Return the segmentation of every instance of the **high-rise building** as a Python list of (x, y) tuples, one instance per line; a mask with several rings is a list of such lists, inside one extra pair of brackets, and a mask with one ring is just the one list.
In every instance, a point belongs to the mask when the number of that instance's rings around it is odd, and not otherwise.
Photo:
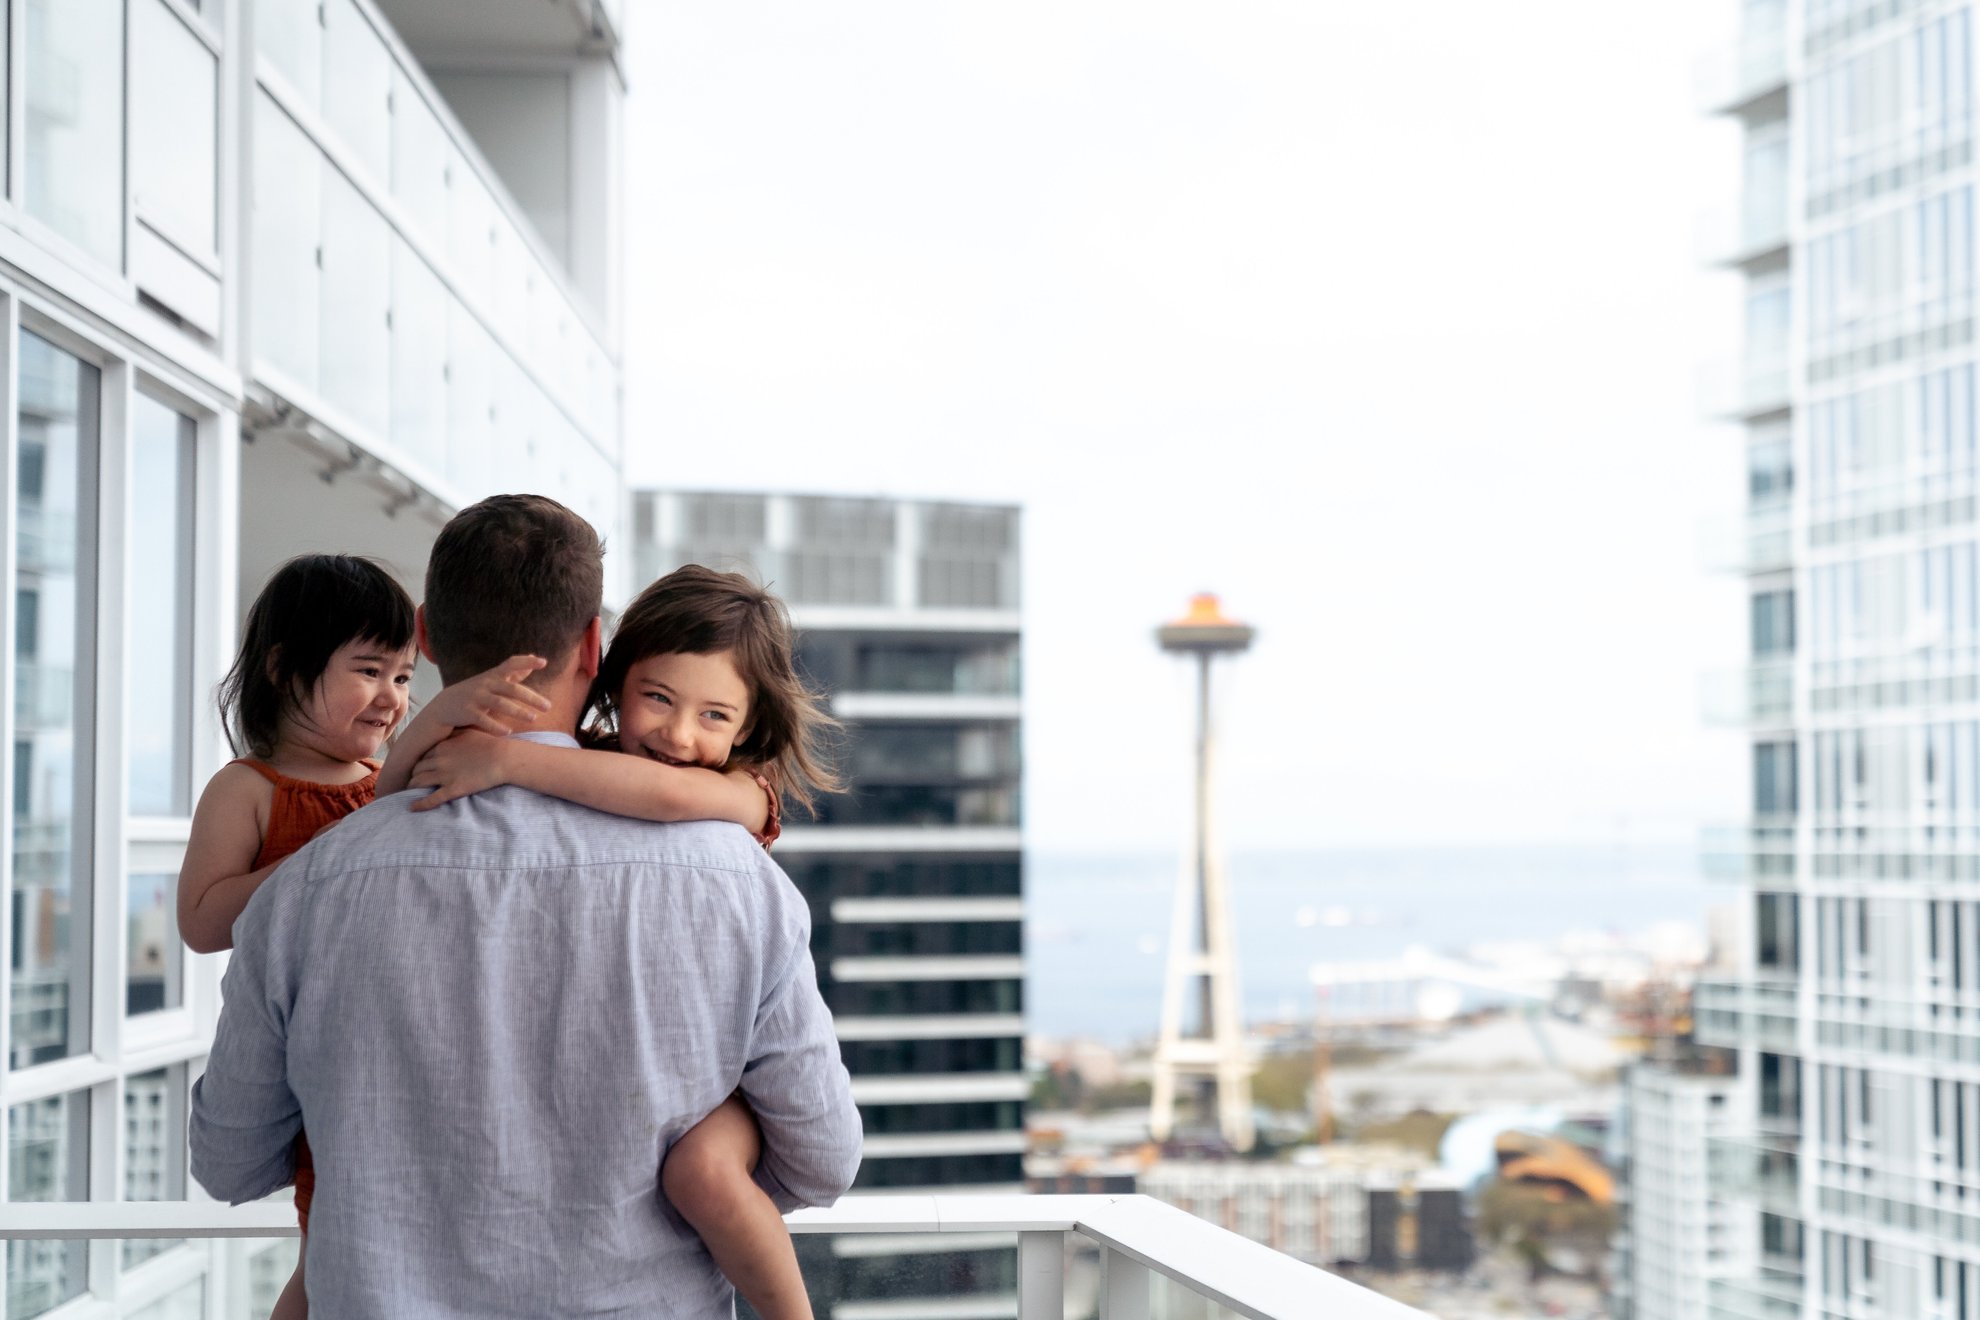
[[(619, 321), (620, 0), (457, 4), (442, 0), (21, 0), (7, 7), (0, 112), (9, 144), (0, 178), (0, 572), (8, 576), (1, 655), (1, 942), (9, 961), (0, 996), (0, 1111), (8, 1201), (185, 1197), (185, 1107), (218, 1014), (220, 959), (185, 954), (173, 923), (173, 888), (198, 790), (229, 756), (210, 699), (233, 654), (242, 604), (289, 555), (331, 549), (382, 558), (417, 596), (430, 539), (450, 510), (502, 489), (558, 496), (615, 537), (621, 504)], [(236, 1316), (287, 1278), (294, 1244), (13, 1242), (0, 1259), (7, 1317), (32, 1316), (90, 1293), (91, 1315)]]
[(1740, 1080), (1714, 1056), (1677, 1063), (1640, 1063), (1625, 1071), (1619, 1141), (1622, 1153), (1620, 1198), (1625, 1215), (1624, 1247), (1610, 1268), (1617, 1320), (1683, 1320), (1708, 1314), (1708, 1292), (1715, 1281), (1745, 1279), (1755, 1267), (1755, 1223), (1716, 1194), (1706, 1171), (1713, 1162), (1740, 1156)]
[(1758, 1244), (1751, 1276), (1709, 1286), (1714, 1315), (1968, 1318), (1980, 1313), (1980, 667), (1980, 482), (1976, 482), (1972, 5), (1912, 0), (1746, 0), (1738, 40), (1713, 73), (1710, 108), (1735, 118), (1745, 141), (1741, 205), (1715, 256), (1745, 278), (1745, 351), (1714, 406), (1745, 429), (1748, 507), (1734, 562), (1749, 588), (1750, 664), (1728, 693), (1750, 741), (1751, 818), (1723, 851), (1746, 881), (1749, 936), (1736, 979), (1698, 991), (1697, 1037), (1737, 1052), (1742, 1083), (1734, 1157), (1713, 1162), (1712, 1193), (1745, 1219)]
[[(1018, 510), (1010, 507), (838, 497), (657, 491), (634, 493), (635, 565), (644, 579), (689, 562), (748, 572), (786, 600), (799, 633), (799, 664), (846, 726), (840, 760), (850, 791), (822, 799), (816, 822), (792, 818), (774, 854), (811, 905), (814, 955), (864, 1120), (866, 1141), (859, 1191), (1022, 1191), (1023, 1111), (1019, 697)], [(914, 1314), (917, 1297), (939, 1314), (997, 1315), (1016, 1315), (1015, 1248), (1008, 1235), (958, 1240), (908, 1235), (808, 1249), (807, 1274), (820, 1300), (841, 1315)]]

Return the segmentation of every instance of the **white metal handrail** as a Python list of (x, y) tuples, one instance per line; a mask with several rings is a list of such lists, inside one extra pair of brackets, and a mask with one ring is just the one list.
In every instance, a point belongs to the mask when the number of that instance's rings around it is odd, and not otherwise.
[[(1069, 1235), (1097, 1246), (1101, 1254), (1101, 1320), (1148, 1320), (1153, 1276), (1163, 1275), (1197, 1295), (1250, 1320), (1427, 1320), (1424, 1313), (1239, 1236), (1147, 1196), (1065, 1195), (911, 1196), (848, 1196), (831, 1208), (801, 1211), (786, 1218), (793, 1234), (1015, 1233), (1019, 1243), (1019, 1320), (1065, 1320), (1064, 1267)], [(280, 1199), (232, 1207), (211, 1202), (56, 1202), (0, 1204), (0, 1240), (293, 1237), (297, 1231), (293, 1206)]]

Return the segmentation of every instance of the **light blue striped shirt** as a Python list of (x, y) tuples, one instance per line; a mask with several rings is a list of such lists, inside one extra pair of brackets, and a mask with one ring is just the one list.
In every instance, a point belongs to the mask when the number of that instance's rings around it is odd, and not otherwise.
[(657, 1171), (669, 1145), (740, 1085), (764, 1132), (758, 1180), (782, 1208), (833, 1202), (850, 1184), (860, 1156), (860, 1123), (809, 951), (809, 913), (794, 887), (739, 825), (656, 825), (607, 815), (508, 786), (416, 814), (417, 790), (374, 802), (301, 850), (264, 882), (238, 921), (217, 1037), (191, 1105), (192, 1173), (214, 1196), (237, 1203), (267, 1195), (292, 1177), (294, 1136), (306, 1127), (318, 1174), (308, 1242), (307, 1287), (315, 1320), (376, 1317), (729, 1316), (732, 1294), (694, 1232), (662, 1200)]

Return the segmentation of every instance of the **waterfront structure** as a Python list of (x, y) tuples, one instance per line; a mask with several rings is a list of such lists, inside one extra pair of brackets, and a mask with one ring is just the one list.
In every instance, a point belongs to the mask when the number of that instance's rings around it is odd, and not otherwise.
[(1610, 1266), (1616, 1320), (1683, 1320), (1706, 1315), (1713, 1284), (1748, 1277), (1758, 1263), (1754, 1219), (1736, 1210), (1710, 1184), (1707, 1167), (1743, 1157), (1740, 1079), (1715, 1060), (1696, 1059), (1683, 1065), (1643, 1062), (1626, 1071), (1616, 1143), (1620, 1151), (1619, 1204), (1624, 1213), (1616, 1260)]
[[(1022, 865), (1019, 801), (1019, 510), (1007, 506), (785, 494), (636, 491), (632, 502), (635, 568), (643, 582), (687, 562), (748, 573), (786, 600), (797, 630), (800, 667), (846, 727), (838, 758), (850, 791), (821, 799), (816, 822), (790, 816), (774, 856), (809, 901), (820, 986), (833, 1013), (867, 1137), (856, 1190), (1002, 1193), (1023, 1190)], [(807, 1250), (807, 1276), (819, 1301), (841, 1316), (903, 1314), (1016, 1315), (1016, 1254), (1008, 1234), (958, 1239), (904, 1234)]]
[[(212, 1038), (222, 959), (185, 955), (172, 922), (172, 890), (198, 789), (229, 756), (209, 699), (231, 656), (242, 604), (290, 554), (337, 549), (381, 557), (417, 596), (430, 537), (452, 509), (497, 490), (533, 489), (560, 497), (614, 537), (621, 505), (619, 322), (619, 0), (464, 6), (427, 0), (24, 0), (6, 8), (7, 72), (0, 82), (8, 146), (0, 182), (0, 569), (9, 579), (0, 652), (4, 850), (0, 939), (10, 961), (0, 989), (0, 1187), (8, 1201), (185, 1197), (184, 1103)], [(4, 1252), (6, 1315), (30, 1317), (90, 1293), (89, 1315), (210, 1316), (243, 1312), (254, 1290), (284, 1281), (293, 1255), (216, 1242), (18, 1241)]]
[[(1184, 617), (1157, 630), (1157, 641), (1165, 651), (1194, 658), (1197, 666), (1197, 729), (1191, 842), (1183, 860), (1171, 925), (1160, 1034), (1153, 1062), (1151, 1133), (1160, 1142), (1174, 1133), (1176, 1091), (1184, 1079), (1203, 1079), (1197, 1119), (1203, 1122), (1214, 1109), (1222, 1137), (1237, 1151), (1249, 1151), (1255, 1139), (1250, 1087), (1251, 1063), (1244, 1040), (1226, 873), (1213, 824), (1212, 796), (1215, 731), (1212, 700), (1212, 663), (1217, 656), (1238, 654), (1250, 645), (1255, 630), (1224, 616), (1214, 595), (1199, 594)], [(1185, 1035), (1185, 1000), (1196, 990), (1196, 1027)]]
[(1747, 508), (1728, 563), (1748, 584), (1751, 662), (1719, 695), (1750, 741), (1751, 819), (1713, 851), (1746, 883), (1749, 936), (1736, 978), (1697, 989), (1697, 1038), (1738, 1052), (1743, 1156), (1714, 1162), (1712, 1187), (1758, 1238), (1750, 1276), (1709, 1283), (1712, 1314), (1963, 1318), (1980, 1305), (1980, 856), (1980, 483), (1976, 481), (1972, 5), (1964, 3), (1746, 0), (1738, 42), (1711, 71), (1709, 107), (1737, 121), (1745, 154), (1740, 210), (1710, 255), (1744, 279), (1744, 357), (1717, 381), (1711, 409), (1744, 428)]

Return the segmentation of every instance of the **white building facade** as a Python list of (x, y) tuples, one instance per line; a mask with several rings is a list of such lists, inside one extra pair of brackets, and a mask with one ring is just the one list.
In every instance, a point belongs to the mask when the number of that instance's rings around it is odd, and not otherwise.
[(1751, 741), (1752, 817), (1728, 853), (1748, 883), (1751, 938), (1739, 979), (1699, 988), (1698, 1038), (1739, 1052), (1744, 1131), (1714, 1168), (1714, 1191), (1753, 1223), (1758, 1252), (1753, 1274), (1708, 1288), (1714, 1315), (1968, 1320), (1980, 1314), (1980, 504), (1976, 478), (1973, 139), (1974, 17), (1971, 4), (1909, 0), (1746, 0), (1740, 39), (1717, 73), (1711, 107), (1738, 120), (1746, 148), (1741, 214), (1715, 255), (1745, 279), (1745, 359), (1727, 373), (1716, 410), (1745, 427), (1749, 509), (1735, 564), (1750, 584), (1751, 664), (1733, 691)]
[[(561, 498), (614, 536), (621, 506), (618, 327), (620, 77), (616, 1), (561, 0), (22, 0), (3, 9), (0, 114), (6, 147), (0, 215), (0, 569), (11, 579), (0, 651), (5, 905), (0, 910), (9, 973), (0, 983), (0, 1190), (8, 1201), (185, 1197), (184, 1109), (217, 1015), (220, 960), (186, 955), (172, 923), (173, 888), (197, 791), (228, 757), (210, 696), (231, 658), (243, 603), (292, 554), (331, 549), (383, 558), (417, 597), (428, 544), (448, 512), (498, 490), (538, 490)], [(244, 1316), (265, 1306), (287, 1275), (291, 1245), (23, 1242), (4, 1252), (4, 1315)]]
[[(749, 573), (786, 600), (798, 632), (799, 666), (847, 728), (838, 759), (850, 791), (821, 798), (816, 822), (792, 816), (774, 855), (810, 904), (818, 979), (836, 1026), (867, 1136), (856, 1191), (993, 1193), (1023, 1191), (1024, 1098), (1020, 720), (1019, 510), (1002, 506), (799, 495), (641, 491), (633, 493), (635, 565), (643, 581), (687, 562)], [(1009, 1234), (954, 1238), (906, 1234), (800, 1245), (815, 1298), (842, 1320), (914, 1315), (1017, 1316), (1015, 1243)]]
[(1624, 1320), (1689, 1320), (1706, 1315), (1715, 1282), (1747, 1279), (1755, 1269), (1757, 1223), (1716, 1195), (1707, 1169), (1717, 1161), (1744, 1159), (1740, 1080), (1733, 1076), (1643, 1063), (1628, 1069), (1624, 1089), (1624, 1186), (1627, 1246), (1613, 1267), (1616, 1315)]

